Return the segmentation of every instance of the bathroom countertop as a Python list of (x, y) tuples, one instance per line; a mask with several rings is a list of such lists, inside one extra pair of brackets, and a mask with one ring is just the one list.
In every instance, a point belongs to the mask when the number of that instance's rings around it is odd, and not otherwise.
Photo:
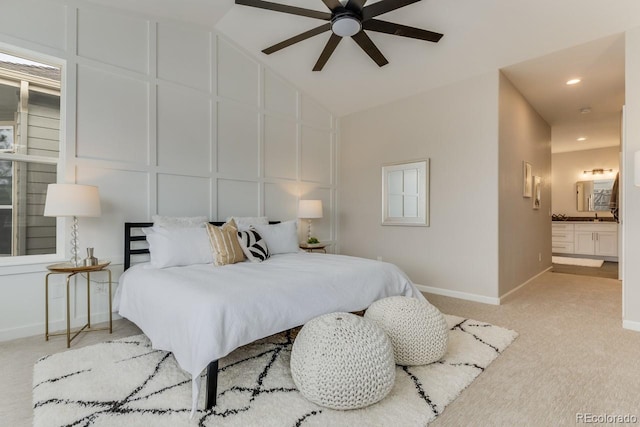
[(615, 219), (612, 217), (604, 217), (600, 218), (599, 217), (597, 221), (594, 221), (594, 217), (566, 217), (566, 219), (552, 219), (552, 222), (593, 222), (597, 223), (600, 222), (615, 223)]

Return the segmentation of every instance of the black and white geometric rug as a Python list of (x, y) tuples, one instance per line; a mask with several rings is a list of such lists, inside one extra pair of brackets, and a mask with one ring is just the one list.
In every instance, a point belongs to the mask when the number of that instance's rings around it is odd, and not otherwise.
[[(474, 320), (445, 315), (450, 327), (449, 347), (444, 359), (429, 365), (397, 368), (395, 385), (389, 395), (379, 403), (358, 410), (338, 411), (320, 407), (308, 401), (297, 391), (290, 375), (289, 363), (292, 340), (291, 333), (278, 334), (238, 349), (220, 361), (217, 406), (211, 411), (199, 411), (193, 419), (189, 419), (191, 403), (191, 383), (189, 375), (180, 369), (171, 353), (153, 350), (148, 339), (143, 335), (120, 339), (44, 357), (34, 366), (34, 426), (244, 426), (387, 426), (391, 425), (424, 426), (437, 417), (517, 336), (516, 332)], [(204, 406), (202, 393), (199, 408)]]

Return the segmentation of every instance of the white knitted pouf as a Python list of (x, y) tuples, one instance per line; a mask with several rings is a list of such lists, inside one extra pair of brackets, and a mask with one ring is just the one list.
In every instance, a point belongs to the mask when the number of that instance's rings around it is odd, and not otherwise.
[(342, 410), (366, 407), (383, 399), (393, 387), (395, 379), (395, 367), (392, 344), (382, 329), (372, 322), (361, 317), (348, 313), (330, 313), (313, 319), (305, 324), (298, 334), (292, 348), (290, 366), (293, 380), (302, 395), (313, 403), (330, 408)]
[(435, 307), (426, 301), (402, 296), (395, 296), (382, 299), (375, 302), (365, 311), (365, 318), (372, 320), (378, 324), (388, 335), (393, 345), (396, 364), (408, 366), (429, 364), (442, 358), (447, 350), (449, 332), (447, 323), (441, 312)]

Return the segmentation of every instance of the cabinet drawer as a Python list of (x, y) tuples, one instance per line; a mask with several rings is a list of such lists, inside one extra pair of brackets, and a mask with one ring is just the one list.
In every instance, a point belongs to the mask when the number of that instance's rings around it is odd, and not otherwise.
[(589, 223), (587, 224), (575, 224), (575, 231), (578, 232), (617, 232), (617, 223)]
[(555, 240), (552, 244), (552, 253), (573, 253), (574, 251), (574, 246), (573, 242), (555, 242)]
[(573, 242), (574, 240), (574, 233), (571, 229), (570, 231), (556, 230), (555, 227), (552, 231), (552, 242), (556, 243), (557, 242)]
[(574, 224), (558, 223), (552, 223), (552, 230), (554, 233), (558, 231), (569, 231), (573, 232), (574, 228)]

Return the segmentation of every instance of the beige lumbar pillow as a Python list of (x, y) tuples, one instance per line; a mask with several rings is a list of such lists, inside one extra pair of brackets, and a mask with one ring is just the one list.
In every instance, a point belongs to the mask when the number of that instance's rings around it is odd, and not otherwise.
[(211, 224), (207, 224), (207, 230), (212, 249), (215, 266), (220, 266), (237, 263), (244, 260), (244, 254), (241, 246), (238, 240), (237, 233), (237, 227), (235, 221), (232, 219), (220, 227), (215, 226)]

